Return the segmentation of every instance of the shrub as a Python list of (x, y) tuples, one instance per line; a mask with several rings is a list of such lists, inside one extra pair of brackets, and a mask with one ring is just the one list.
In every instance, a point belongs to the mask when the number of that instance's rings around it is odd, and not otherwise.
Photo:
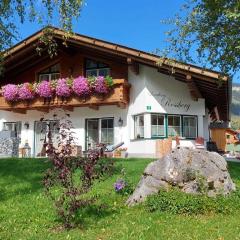
[(235, 192), (228, 196), (220, 196), (220, 195), (215, 198), (211, 198), (205, 195), (197, 195), (187, 194), (177, 189), (171, 189), (169, 192), (162, 190), (157, 195), (153, 195), (148, 198), (145, 205), (148, 211), (152, 212), (155, 211), (166, 212), (172, 214), (185, 214), (189, 215), (198, 214), (203, 214), (216, 213), (229, 214), (240, 210), (240, 192), (239, 190)]
[(74, 143), (74, 139), (71, 131), (72, 125), (70, 120), (66, 120), (60, 124), (60, 135), (58, 149), (55, 148), (52, 143), (51, 131), (48, 132), (45, 139), (49, 139), (45, 144), (47, 154), (52, 164), (52, 167), (46, 171), (43, 181), (47, 195), (54, 201), (57, 213), (66, 228), (74, 227), (78, 221), (78, 211), (92, 203), (94, 199), (86, 197), (86, 193), (88, 193), (95, 179), (99, 179), (110, 167), (106, 167), (105, 164), (100, 162), (100, 157), (99, 150), (89, 150), (86, 157), (72, 157), (72, 147)]

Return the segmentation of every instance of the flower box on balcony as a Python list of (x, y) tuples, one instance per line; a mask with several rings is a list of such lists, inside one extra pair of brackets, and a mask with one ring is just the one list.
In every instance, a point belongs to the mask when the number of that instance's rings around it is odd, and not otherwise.
[(116, 105), (122, 108), (126, 107), (129, 101), (129, 92), (130, 84), (124, 79), (113, 79), (113, 85), (109, 92), (105, 94), (95, 94), (83, 97), (79, 97), (72, 93), (70, 97), (61, 97), (54, 95), (50, 98), (36, 97), (34, 99), (17, 101), (7, 101), (4, 96), (0, 96), (0, 109), (3, 110), (14, 111), (19, 112), (23, 112), (27, 110), (40, 110), (47, 111), (52, 108), (59, 108), (64, 107), (68, 108), (81, 107), (85, 107), (98, 108), (98, 106), (107, 105)]

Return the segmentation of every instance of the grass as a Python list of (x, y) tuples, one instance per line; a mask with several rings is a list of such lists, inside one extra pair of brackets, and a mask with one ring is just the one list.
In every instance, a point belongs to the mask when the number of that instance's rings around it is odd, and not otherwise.
[[(73, 229), (68, 231), (59, 229), (60, 225), (56, 217), (52, 203), (45, 197), (41, 183), (43, 173), (49, 164), (43, 159), (0, 159), (0, 239), (22, 240), (33, 239), (82, 239), (86, 240), (91, 239), (101, 240), (108, 239), (149, 239), (147, 240), (156, 239), (204, 239), (233, 240), (240, 239), (240, 226), (239, 216), (240, 210), (231, 215), (200, 215), (192, 216), (174, 215), (158, 212), (150, 213), (141, 205), (131, 208), (126, 207), (124, 204), (127, 197), (116, 194), (113, 190), (113, 184), (118, 177), (118, 173), (103, 181), (95, 184), (91, 194), (99, 194), (99, 201), (93, 206), (80, 213), (84, 220), (81, 228)], [(128, 178), (136, 185), (144, 169), (151, 159), (129, 159), (117, 161), (117, 165), (125, 167)], [(230, 172), (236, 184), (240, 187), (240, 164), (236, 163), (229, 163)], [(99, 208), (100, 204), (104, 204), (105, 208)]]

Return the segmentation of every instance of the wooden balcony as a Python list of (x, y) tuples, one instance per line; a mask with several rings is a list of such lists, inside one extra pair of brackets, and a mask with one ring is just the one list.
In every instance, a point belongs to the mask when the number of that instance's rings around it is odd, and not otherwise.
[(13, 111), (13, 112), (24, 113), (28, 110), (36, 110), (44, 112), (48, 112), (50, 110), (54, 108), (62, 108), (73, 112), (74, 107), (88, 107), (93, 109), (98, 110), (99, 106), (108, 105), (115, 105), (121, 108), (126, 108), (129, 102), (129, 94), (130, 84), (124, 79), (114, 79), (114, 86), (110, 93), (105, 96), (99, 96), (93, 95), (85, 99), (74, 96), (64, 99), (60, 97), (55, 97), (49, 100), (44, 99), (40, 97), (30, 101), (22, 101), (11, 103), (13, 102), (7, 102), (3, 96), (0, 96), (0, 110)]

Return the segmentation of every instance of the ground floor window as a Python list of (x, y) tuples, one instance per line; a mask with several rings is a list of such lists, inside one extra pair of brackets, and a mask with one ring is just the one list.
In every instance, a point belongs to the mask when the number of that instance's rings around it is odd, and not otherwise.
[(152, 114), (151, 117), (151, 136), (154, 137), (164, 137), (165, 135), (165, 119), (164, 115), (158, 114)]
[[(149, 116), (144, 120), (145, 114), (134, 115), (134, 139), (149, 138), (155, 138), (174, 137), (179, 136), (184, 138), (193, 139), (198, 136), (198, 120), (197, 116), (181, 115), (166, 114), (158, 113), (145, 113)], [(146, 131), (144, 130), (146, 127)], [(145, 131), (145, 136), (144, 134)]]
[(168, 136), (181, 136), (181, 117), (176, 115), (168, 115)]
[(109, 145), (113, 144), (114, 140), (114, 134), (113, 136), (114, 130), (114, 123), (113, 118), (109, 118), (107, 119), (103, 119), (99, 120), (101, 121), (101, 143), (103, 143), (107, 145)]
[(5, 131), (9, 131), (13, 132), (15, 137), (19, 137), (20, 139), (21, 135), (21, 132), (22, 124), (19, 120), (18, 122), (4, 122), (3, 125), (3, 130)]
[(135, 131), (135, 138), (144, 138), (144, 115), (142, 114), (140, 115), (138, 115), (134, 116), (134, 124), (135, 126), (134, 125)]
[(106, 144), (107, 145), (112, 145), (114, 142), (114, 118), (100, 118), (102, 119), (95, 118), (97, 119), (87, 119), (86, 122), (86, 148), (88, 149), (95, 148), (97, 144), (102, 143)]
[(187, 138), (196, 138), (197, 136), (197, 117), (195, 116), (183, 116), (183, 136)]

